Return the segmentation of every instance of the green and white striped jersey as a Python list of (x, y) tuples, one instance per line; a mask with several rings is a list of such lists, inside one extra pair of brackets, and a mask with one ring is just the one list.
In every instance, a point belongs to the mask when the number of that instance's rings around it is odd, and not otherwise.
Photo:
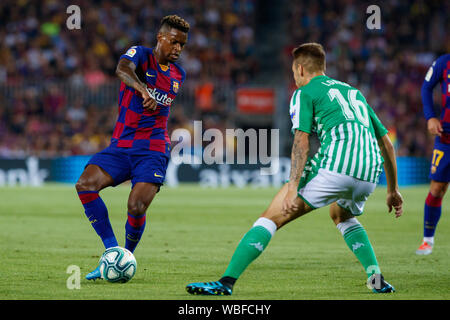
[(292, 122), (292, 132), (299, 130), (310, 133), (317, 132), (321, 145), (318, 151), (308, 162), (305, 171), (311, 171), (316, 174), (320, 168), (354, 177), (361, 180), (377, 183), (384, 161), (381, 155), (377, 140), (389, 132), (384, 127), (360, 91), (346, 83), (338, 81), (326, 76), (316, 76), (308, 84), (298, 89), (293, 93), (290, 103), (290, 114)]

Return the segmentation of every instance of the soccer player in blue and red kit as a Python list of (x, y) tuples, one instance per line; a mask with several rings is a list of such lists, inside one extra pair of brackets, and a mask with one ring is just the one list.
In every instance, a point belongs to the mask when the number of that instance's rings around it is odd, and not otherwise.
[[(442, 200), (447, 190), (450, 179), (450, 54), (444, 54), (434, 61), (427, 73), (421, 91), (425, 117), (427, 121), (428, 130), (432, 135), (436, 135), (434, 147), (431, 162), (430, 178), (431, 180), (429, 192), (425, 202), (424, 215), (424, 237), (422, 243), (416, 252), (418, 255), (427, 255), (432, 252), (434, 244), (434, 238), (436, 227), (440, 218), (442, 209)], [(441, 83), (442, 105), (442, 109), (439, 120), (434, 110), (433, 99), (433, 89), (439, 82)]]
[[(119, 96), (118, 118), (113, 132), (110, 146), (93, 156), (87, 164), (76, 185), (78, 195), (84, 207), (86, 215), (106, 248), (119, 246), (108, 218), (108, 211), (98, 192), (109, 186), (116, 186), (131, 179), (132, 187), (127, 203), (128, 216), (125, 228), (126, 234), (125, 247), (133, 253), (141, 238), (146, 224), (146, 211), (164, 181), (170, 154), (170, 141), (167, 129), (167, 123), (171, 104), (185, 79), (185, 71), (175, 63), (187, 41), (189, 25), (185, 20), (175, 15), (163, 17), (157, 37), (157, 43), (155, 47), (134, 46), (121, 56), (115, 73), (121, 81)], [(89, 280), (102, 278), (98, 267), (85, 277)]]

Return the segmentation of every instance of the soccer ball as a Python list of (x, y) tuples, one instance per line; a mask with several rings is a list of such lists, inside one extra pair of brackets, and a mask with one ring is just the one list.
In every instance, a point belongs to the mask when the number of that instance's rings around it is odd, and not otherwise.
[(127, 282), (132, 279), (136, 272), (137, 266), (136, 260), (134, 256), (127, 248), (117, 247), (108, 248), (103, 254), (100, 260), (100, 273), (104, 279), (110, 282), (119, 282), (123, 283)]

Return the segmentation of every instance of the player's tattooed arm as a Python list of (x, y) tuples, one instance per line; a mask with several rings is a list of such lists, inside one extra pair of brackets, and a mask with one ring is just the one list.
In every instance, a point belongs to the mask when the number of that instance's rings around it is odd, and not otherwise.
[(116, 74), (122, 82), (138, 91), (144, 100), (143, 101), (143, 107), (151, 111), (156, 109), (157, 105), (156, 100), (151, 95), (147, 88), (146, 84), (139, 80), (139, 79), (135, 72), (137, 66), (133, 62), (127, 59), (123, 58), (119, 62), (116, 69)]
[(122, 82), (123, 82), (128, 86), (133, 88), (141, 92), (145, 90), (146, 86), (142, 81), (140, 81), (135, 72), (136, 70), (136, 66), (132, 61), (123, 58), (119, 62), (116, 69), (116, 74)]
[(295, 134), (294, 140), (292, 148), (291, 159), (291, 166), (290, 177), (288, 185), (288, 190), (282, 205), (282, 210), (284, 214), (290, 215), (295, 214), (299, 211), (301, 203), (298, 193), (297, 189), (305, 167), (307, 160), (309, 152), (309, 134), (305, 132), (297, 130)]
[(302, 175), (304, 168), (306, 164), (309, 152), (309, 134), (300, 130), (296, 130), (291, 155), (291, 168), (290, 172), (289, 185), (290, 189), (295, 189), (296, 191)]

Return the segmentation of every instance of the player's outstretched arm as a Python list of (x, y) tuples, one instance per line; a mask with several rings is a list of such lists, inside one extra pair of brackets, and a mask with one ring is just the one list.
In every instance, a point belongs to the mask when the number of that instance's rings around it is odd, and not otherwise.
[(398, 189), (397, 170), (395, 151), (394, 147), (388, 135), (386, 134), (378, 140), (379, 147), (382, 155), (384, 159), (384, 166), (387, 182), (387, 204), (390, 213), (394, 207), (395, 213), (397, 218), (401, 216), (403, 211), (402, 208), (403, 203), (403, 199)]
[(289, 180), (288, 187), (288, 192), (284, 200), (282, 210), (288, 213), (293, 213), (299, 211), (298, 193), (297, 195), (298, 190), (297, 189), (305, 167), (307, 160), (309, 152), (309, 133), (297, 130), (296, 131), (292, 148), (291, 159), (291, 167)]
[(123, 58), (119, 60), (116, 70), (116, 74), (122, 82), (123, 82), (128, 86), (133, 88), (139, 92), (144, 100), (143, 101), (143, 107), (151, 111), (156, 109), (157, 105), (156, 101), (151, 95), (147, 88), (146, 84), (140, 81), (138, 77), (135, 72), (137, 66), (133, 62), (127, 59)]

